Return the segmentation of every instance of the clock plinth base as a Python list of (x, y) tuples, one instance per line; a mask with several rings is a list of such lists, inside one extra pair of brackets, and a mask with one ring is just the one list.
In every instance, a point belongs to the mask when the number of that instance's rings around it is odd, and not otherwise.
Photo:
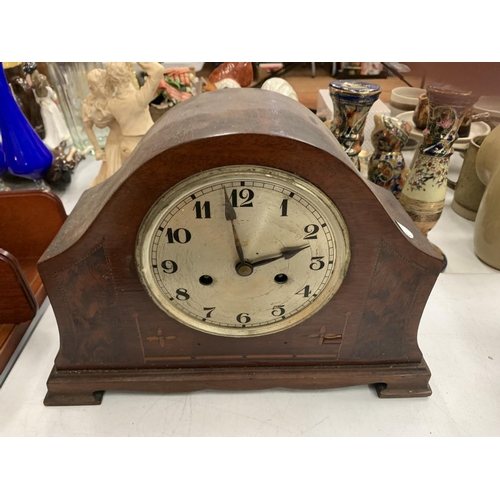
[(104, 391), (126, 391), (160, 393), (184, 393), (203, 390), (260, 390), (277, 388), (315, 390), (374, 384), (380, 398), (429, 397), (432, 392), (428, 384), (431, 374), (427, 365), (423, 359), (421, 363), (402, 363), (370, 365), (352, 365), (322, 366), (217, 368), (189, 369), (111, 370), (59, 371), (54, 368), (47, 383), (49, 389), (43, 404), (51, 406), (94, 405), (101, 403)]

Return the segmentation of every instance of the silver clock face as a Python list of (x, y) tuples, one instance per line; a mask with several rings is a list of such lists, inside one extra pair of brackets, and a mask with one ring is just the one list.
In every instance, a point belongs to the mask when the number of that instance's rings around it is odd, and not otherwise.
[(175, 186), (158, 199), (145, 218), (139, 230), (136, 247), (136, 261), (141, 280), (149, 295), (162, 310), (185, 325), (210, 334), (232, 337), (250, 337), (275, 333), (300, 323), (321, 309), (338, 290), (347, 271), (350, 255), (348, 232), (341, 214), (328, 197), (313, 185), (297, 176), (272, 168), (252, 166), (231, 166), (212, 170), (189, 177)]

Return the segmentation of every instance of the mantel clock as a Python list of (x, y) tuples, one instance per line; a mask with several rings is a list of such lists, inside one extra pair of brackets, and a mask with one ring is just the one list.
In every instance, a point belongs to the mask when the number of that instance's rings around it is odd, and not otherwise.
[(428, 396), (430, 373), (416, 341), (421, 314), (443, 263), (391, 193), (363, 179), (329, 130), (305, 106), (274, 92), (258, 89), (230, 89), (201, 95), (173, 108), (151, 129), (122, 168), (106, 182), (86, 191), (38, 265), (57, 319), (60, 335), (60, 349), (48, 381), (47, 405), (99, 404), (105, 391), (183, 392), (207, 389), (234, 390), (275, 388), (321, 389), (374, 383), (380, 397)]

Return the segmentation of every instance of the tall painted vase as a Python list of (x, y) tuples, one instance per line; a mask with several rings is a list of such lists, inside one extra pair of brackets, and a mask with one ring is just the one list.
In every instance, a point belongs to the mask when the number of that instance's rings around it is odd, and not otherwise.
[(331, 131), (342, 146), (350, 158), (357, 169), (359, 170), (359, 161), (358, 156), (362, 149), (362, 145), (364, 138), (363, 134), (366, 120), (368, 113), (373, 105), (378, 99), (381, 92), (381, 86), (367, 82), (346, 80), (344, 81), (334, 81), (329, 84), (330, 95), (333, 103), (334, 113), (333, 119), (331, 125)]
[(439, 219), (444, 207), (450, 158), (453, 153), (453, 144), (458, 136), (458, 130), (463, 118), (470, 109), (475, 101), (470, 91), (463, 91), (447, 85), (432, 84), (426, 87), (429, 103), (429, 112), (427, 126), (423, 132), (423, 141), (418, 150), (411, 170), (399, 200), (402, 206), (425, 236), (435, 225)]
[(19, 107), (12, 94), (3, 70), (3, 66), (0, 63), (0, 130), (5, 158), (5, 163), (8, 170), (12, 175), (33, 179), (40, 189), (47, 189), (43, 181), (43, 176), (52, 165), (53, 157), (51, 152), (44, 144)]
[(404, 121), (397, 118), (376, 114), (374, 117), (374, 128), (371, 136), (374, 152), (371, 156), (368, 168), (368, 179), (374, 183), (391, 191), (395, 197), (399, 199), (408, 175), (409, 171), (407, 167), (401, 150), (407, 143), (412, 126), (409, 122)]

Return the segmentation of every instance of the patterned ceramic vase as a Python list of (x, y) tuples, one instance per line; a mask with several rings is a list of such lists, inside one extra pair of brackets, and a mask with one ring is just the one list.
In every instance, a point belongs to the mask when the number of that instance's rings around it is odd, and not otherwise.
[(354, 164), (359, 169), (358, 155), (362, 148), (364, 127), (369, 110), (377, 100), (381, 92), (381, 87), (378, 85), (360, 81), (335, 81), (330, 83), (329, 88), (334, 110), (334, 116), (331, 125), (331, 130)]
[(389, 190), (399, 199), (403, 188), (409, 173), (401, 150), (407, 143), (412, 126), (410, 122), (402, 121), (397, 118), (380, 115), (374, 115), (374, 128), (371, 136), (371, 140), (374, 148), (374, 152), (370, 159), (368, 170), (368, 179), (374, 183)]
[(410, 174), (400, 197), (400, 202), (420, 230), (425, 235), (434, 227), (441, 215), (444, 206), (450, 157), (453, 153), (453, 144), (458, 136), (458, 132), (462, 119), (474, 103), (474, 98), (469, 91), (461, 91), (449, 85), (427, 85), (427, 94), (429, 101), (429, 113), (427, 126), (423, 133), (423, 141), (416, 154)]
[(39, 137), (21, 110), (12, 94), (0, 63), (0, 130), (7, 169), (12, 175), (33, 179), (40, 189), (47, 189), (43, 182), (43, 176), (52, 164), (53, 155)]

